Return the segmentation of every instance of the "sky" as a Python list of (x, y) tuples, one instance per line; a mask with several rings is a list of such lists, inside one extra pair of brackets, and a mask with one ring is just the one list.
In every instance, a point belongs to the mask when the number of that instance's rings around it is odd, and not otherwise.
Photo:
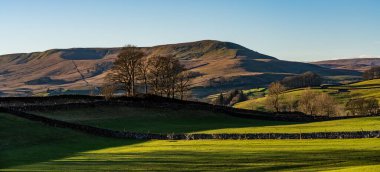
[(210, 39), (237, 43), (250, 49), (285, 60), (300, 61), (313, 61), (344, 58), (359, 57), (380, 56), (380, 0), (32, 0), (0, 0), (0, 54), (21, 53), (40, 51), (57, 48), (90, 47), (118, 47), (130, 44), (141, 46), (151, 46), (163, 44), (186, 42)]

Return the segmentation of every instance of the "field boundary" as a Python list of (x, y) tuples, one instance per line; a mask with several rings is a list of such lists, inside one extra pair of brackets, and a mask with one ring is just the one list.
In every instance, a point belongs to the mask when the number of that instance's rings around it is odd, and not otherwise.
[(300, 112), (287, 112), (273, 113), (253, 110), (241, 109), (231, 107), (214, 105), (202, 102), (188, 101), (173, 99), (150, 95), (146, 95), (138, 97), (117, 97), (109, 100), (105, 100), (104, 97), (98, 96), (68, 95), (62, 96), (40, 97), (6, 97), (0, 98), (0, 107), (11, 108), (20, 111), (39, 111), (63, 109), (69, 109), (85, 107), (110, 106), (123, 106), (136, 107), (153, 108), (182, 109), (193, 109), (204, 110), (212, 112), (223, 113), (232, 116), (241, 118), (263, 120), (297, 122), (309, 122), (333, 120), (353, 118), (364, 117), (362, 116), (329, 117), (323, 116), (312, 116), (304, 114)]
[(54, 119), (49, 118), (29, 113), (7, 108), (0, 108), (0, 112), (2, 112), (10, 114), (33, 121), (40, 122), (47, 125), (55, 127), (66, 128), (98, 136), (117, 138), (131, 139), (154, 140), (191, 140), (214, 139), (218, 139), (225, 140), (229, 139), (238, 140), (265, 139), (348, 139), (371, 138), (380, 138), (380, 131), (367, 131), (345, 132), (325, 132), (303, 133), (258, 133), (236, 134), (186, 134), (182, 133), (178, 134), (173, 133), (165, 134), (143, 133), (132, 132), (124, 131), (118, 131), (95, 127), (87, 125), (72, 123)]

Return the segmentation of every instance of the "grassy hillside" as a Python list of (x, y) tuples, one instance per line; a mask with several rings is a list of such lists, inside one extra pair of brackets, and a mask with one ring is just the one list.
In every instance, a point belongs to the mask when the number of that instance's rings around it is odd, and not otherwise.
[(65, 110), (46, 112), (34, 112), (34, 113), (56, 119), (72, 122), (85, 124), (109, 129), (141, 132), (162, 133), (188, 133), (225, 128), (242, 128), (255, 126), (257, 127), (278, 125), (295, 124), (295, 123), (276, 121), (266, 121), (254, 120), (232, 117), (222, 113), (215, 113), (199, 110), (173, 110), (167, 109), (147, 108), (117, 107), (100, 107), (96, 108), (84, 108), (69, 110)]
[[(374, 80), (364, 81), (352, 84), (330, 87), (326, 89), (322, 89), (318, 87), (312, 88), (311, 89), (315, 91), (328, 93), (334, 97), (342, 104), (344, 104), (351, 98), (359, 98), (363, 97), (364, 98), (373, 97), (379, 100), (380, 100), (380, 79), (376, 79)], [(236, 108), (251, 109), (258, 109), (262, 110), (265, 109), (265, 97), (261, 98), (255, 99), (253, 99), (239, 103), (235, 105)], [(300, 88), (302, 89), (297, 89), (289, 90), (285, 92), (285, 97), (296, 96), (296, 97), (301, 95), (306, 89), (307, 88)], [(338, 93), (338, 89), (347, 89), (350, 91), (346, 93)]]
[(136, 141), (111, 139), (93, 136), (75, 132), (68, 129), (55, 128), (44, 125), (7, 114), (0, 113), (0, 169), (20, 166), (37, 163), (50, 161), (74, 155), (79, 152), (83, 152), (91, 150), (95, 150), (105, 148), (136, 143)]
[(213, 113), (205, 111), (195, 110), (146, 109), (142, 108), (117, 107), (100, 107), (96, 108), (83, 108), (74, 110), (37, 113), (49, 117), (62, 120), (117, 130), (121, 130), (141, 132), (162, 133), (251, 133), (288, 133), (338, 131), (351, 131), (374, 130), (380, 130), (380, 117), (375, 117), (348, 119), (322, 122), (304, 123), (273, 121), (268, 121), (245, 119), (233, 117), (220, 113)]
[[(252, 83), (256, 86), (263, 86), (287, 76), (303, 73), (307, 71), (312, 71), (324, 76), (357, 76), (361, 74), (356, 71), (330, 69), (311, 64), (279, 60), (273, 57), (259, 53), (234, 43), (209, 40), (200, 41), (140, 48), (145, 52), (147, 57), (159, 55), (165, 55), (170, 54), (175, 56), (188, 69), (196, 73), (196, 77), (192, 79), (192, 85), (197, 89), (193, 89), (194, 96), (198, 98), (203, 98), (208, 95), (217, 93), (223, 90), (228, 90), (236, 88), (248, 88), (247, 83)], [(17, 96), (43, 95), (48, 90), (60, 93), (60, 89), (70, 90), (71, 93), (82, 94), (88, 94), (87, 90), (92, 89), (92, 86), (101, 86), (104, 80), (119, 52), (119, 48), (74, 48), (70, 49), (55, 49), (42, 52), (4, 55), (0, 56), (0, 81), (3, 85), (0, 89), (0, 94), (11, 96)], [(85, 83), (89, 82), (91, 86), (90, 87)]]
[(239, 171), (305, 171), (328, 170), (374, 170), (379, 169), (380, 139), (328, 140), (209, 140), (187, 141), (145, 141), (125, 140), (97, 137), (79, 133), (70, 130), (50, 127), (34, 122), (27, 121), (7, 114), (0, 114), (0, 150), (0, 171), (89, 171), (110, 170), (114, 171), (123, 170), (137, 170), (190, 171), (226, 170)]

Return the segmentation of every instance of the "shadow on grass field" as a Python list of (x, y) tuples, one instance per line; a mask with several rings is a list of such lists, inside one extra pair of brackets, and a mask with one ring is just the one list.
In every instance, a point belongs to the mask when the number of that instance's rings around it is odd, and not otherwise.
[(377, 165), (380, 161), (379, 155), (380, 151), (378, 147), (380, 142), (373, 139), (363, 139), (359, 140), (307, 140), (303, 141), (297, 140), (252, 140), (248, 141), (240, 140), (225, 140), (221, 141), (217, 140), (187, 141), (150, 141), (133, 145), (119, 146), (84, 152), (80, 152), (68, 157), (63, 158), (52, 161), (36, 163), (28, 165), (12, 167), (15, 170), (55, 170), (59, 171), (63, 169), (70, 171), (91, 171), (100, 170), (104, 171), (111, 170), (163, 171), (226, 171), (230, 170), (251, 171), (309, 171), (334, 170), (364, 166), (370, 166)]
[(0, 169), (6, 171), (116, 171), (137, 170), (146, 171), (150, 170), (159, 171), (225, 171), (229, 170), (236, 171), (305, 171), (336, 170), (348, 168), (373, 169), (380, 161), (380, 139), (301, 140), (193, 140), (189, 141), (183, 140), (179, 141), (157, 140), (146, 141), (126, 140), (98, 137), (75, 132), (71, 130), (51, 127), (35, 122), (28, 121), (8, 114), (0, 114)]
[(235, 134), (260, 133), (301, 133), (324, 132), (334, 132), (365, 131), (380, 130), (380, 117), (368, 117), (347, 119), (305, 123), (297, 122), (272, 121), (248, 119), (234, 117), (221, 113), (216, 113), (198, 110), (178, 110), (150, 108), (136, 108), (119, 106), (118, 107), (79, 108), (68, 110), (63, 110), (43, 112), (33, 112), (36, 114), (42, 115), (50, 118), (77, 123), (115, 130), (140, 132), (149, 133), (203, 133), (214, 134), (231, 133)]
[(79, 152), (94, 150), (110, 147), (133, 144), (143, 142), (141, 141), (133, 140), (111, 139), (93, 136), (76, 132), (68, 129), (56, 128), (48, 126), (35, 122), (28, 121), (8, 114), (0, 114), (0, 168), (6, 168), (10, 167), (54, 160), (74, 155)]
[(230, 128), (234, 128), (259, 127), (285, 125), (300, 124), (300, 122), (273, 121), (261, 120), (247, 119), (230, 116), (223, 113), (218, 113), (202, 110), (196, 110), (182, 109), (176, 110), (170, 109), (148, 108), (144, 108), (124, 107), (120, 106), (111, 107), (103, 106), (105, 107), (89, 108), (79, 108), (68, 110), (61, 110), (42, 112), (32, 112), (36, 114), (51, 118), (70, 122), (83, 124), (115, 130), (140, 132), (149, 133), (189, 133), (200, 132), (210, 130), (216, 130)]

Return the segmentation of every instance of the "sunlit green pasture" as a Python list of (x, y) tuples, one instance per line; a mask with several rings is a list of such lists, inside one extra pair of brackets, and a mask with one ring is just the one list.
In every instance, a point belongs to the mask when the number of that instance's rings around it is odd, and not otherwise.
[(252, 133), (293, 133), (347, 131), (380, 130), (380, 117), (374, 117), (358, 118), (320, 122), (302, 123), (291, 122), (273, 121), (246, 119), (234, 117), (221, 113), (215, 113), (206, 111), (182, 109), (183, 110), (133, 108), (129, 107), (98, 107), (96, 108), (82, 108), (62, 111), (36, 112), (35, 113), (52, 118), (71, 122), (84, 124), (116, 130), (141, 132), (162, 133)]
[[(326, 89), (322, 89), (318, 87), (309, 88), (314, 91), (327, 93), (333, 96), (337, 101), (343, 105), (351, 98), (367, 98), (372, 97), (380, 100), (380, 79), (376, 79), (374, 80), (364, 81), (352, 84), (340, 86), (336, 86), (330, 87)], [(233, 107), (239, 108), (255, 110), (265, 110), (265, 97), (253, 99), (238, 103)], [(301, 88), (299, 89), (295, 89), (289, 90), (284, 93), (284, 97), (288, 98), (293, 96), (298, 98), (307, 88)], [(350, 91), (346, 93), (344, 92), (339, 93), (338, 90), (341, 89), (347, 89)]]
[(135, 170), (146, 171), (150, 170), (157, 171), (277, 171), (312, 171), (335, 170), (345, 170), (354, 171), (359, 170), (376, 171), (380, 162), (380, 139), (322, 140), (213, 140), (179, 141), (161, 141), (155, 140), (149, 141), (127, 140), (97, 137), (75, 132), (71, 130), (51, 127), (36, 122), (32, 122), (6, 114), (0, 114), (0, 167), (0, 171), (121, 171), (130, 171)]

